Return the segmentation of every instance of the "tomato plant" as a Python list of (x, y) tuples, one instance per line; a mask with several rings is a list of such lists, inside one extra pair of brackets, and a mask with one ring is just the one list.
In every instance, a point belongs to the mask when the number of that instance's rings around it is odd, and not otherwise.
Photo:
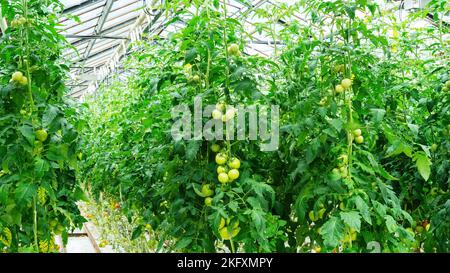
[[(194, 11), (177, 10), (178, 1), (166, 7), (168, 11), (186, 16), (185, 25), (164, 39), (138, 42), (123, 65), (134, 72), (127, 81), (113, 80), (111, 85), (104, 85), (82, 108), (88, 125), (83, 132), (83, 149), (88, 155), (83, 161), (78, 178), (88, 186), (93, 197), (100, 203), (104, 194), (118, 199), (123, 214), (129, 218), (138, 213), (140, 220), (134, 227), (134, 237), (139, 237), (148, 224), (159, 237), (158, 251), (216, 252), (224, 250), (254, 252), (371, 252), (370, 244), (378, 243), (382, 252), (448, 252), (450, 203), (449, 198), (449, 123), (448, 67), (449, 47), (443, 37), (449, 31), (441, 23), (426, 29), (415, 28), (415, 23), (423, 17), (423, 13), (413, 13), (400, 23), (394, 14), (367, 0), (300, 1), (272, 9), (261, 7), (253, 11), (263, 21), (255, 24), (255, 32), (249, 33), (243, 23), (247, 13), (236, 19), (229, 16), (225, 0), (184, 3)], [(213, 120), (226, 124), (241, 114), (233, 107), (240, 105), (280, 105), (280, 146), (276, 152), (262, 152), (257, 140), (174, 140), (170, 134), (173, 108), (184, 103), (191, 111), (194, 98), (199, 96), (205, 104), (216, 106), (202, 121)], [(256, 32), (266, 34), (275, 41), (273, 56), (248, 55), (245, 50), (252, 46), (248, 39)], [(432, 0), (427, 9), (432, 13), (449, 11), (447, 7)], [(293, 16), (300, 9), (310, 24), (304, 25)]]
[(53, 235), (62, 234), (63, 240), (67, 244), (68, 229), (80, 226), (85, 219), (80, 215), (75, 202), (81, 199), (84, 195), (75, 178), (75, 172), (78, 167), (77, 153), (78, 149), (78, 128), (81, 124), (77, 117), (77, 110), (69, 106), (63, 98), (65, 91), (64, 81), (68, 68), (61, 58), (62, 49), (67, 45), (63, 37), (56, 33), (57, 15), (63, 6), (57, 1), (1, 1), (3, 17), (12, 23), (0, 39), (0, 218), (0, 248), (6, 252), (57, 252)]

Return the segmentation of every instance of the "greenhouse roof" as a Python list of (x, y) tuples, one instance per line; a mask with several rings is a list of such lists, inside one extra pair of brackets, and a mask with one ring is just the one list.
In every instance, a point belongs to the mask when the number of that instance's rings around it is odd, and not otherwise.
[[(167, 26), (165, 23), (170, 20), (170, 15), (161, 8), (164, 4), (164, 0), (62, 0), (65, 10), (61, 21), (60, 31), (68, 40), (73, 45), (74, 49), (68, 49), (64, 55), (71, 60), (71, 67), (70, 78), (67, 85), (70, 89), (70, 95), (77, 98), (96, 90), (103, 80), (119, 68), (121, 58), (127, 54), (129, 43), (138, 40), (145, 32), (163, 37), (184, 25), (182, 21)], [(244, 12), (259, 8), (265, 8), (270, 9), (281, 3), (293, 3), (288, 0), (251, 0), (244, 1), (228, 0), (228, 10), (232, 17), (237, 18)], [(278, 43), (265, 36), (254, 33), (247, 49), (247, 54), (271, 55), (273, 51), (273, 44)], [(430, 0), (420, 1), (411, 0), (409, 1), (397, 1), (392, 5), (397, 5), (401, 9), (413, 9), (425, 4)], [(253, 21), (245, 21), (246, 29), (255, 29), (254, 23), (258, 23), (258, 16), (246, 16)], [(294, 15), (295, 19), (306, 24), (309, 24), (300, 13)], [(251, 5), (242, 4), (251, 1)], [(68, 15), (77, 16), (78, 20)], [(379, 0), (380, 4), (387, 2)], [(280, 19), (280, 29), (283, 23)]]

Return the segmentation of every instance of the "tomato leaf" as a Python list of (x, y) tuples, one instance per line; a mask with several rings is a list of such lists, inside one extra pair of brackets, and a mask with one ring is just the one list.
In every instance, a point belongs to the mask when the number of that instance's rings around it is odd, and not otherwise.
[(347, 212), (340, 212), (341, 219), (342, 219), (344, 223), (348, 225), (349, 227), (354, 229), (359, 232), (360, 231), (361, 223), (361, 217), (359, 213), (355, 211), (351, 211)]
[(416, 162), (416, 166), (420, 174), (426, 182), (429, 179), (431, 171), (431, 162), (429, 158), (424, 152), (415, 152), (413, 160), (417, 161)]
[(354, 199), (355, 204), (356, 206), (363, 218), (367, 223), (371, 225), (372, 223), (369, 210), (369, 206), (367, 204), (360, 196), (356, 196)]
[(396, 232), (398, 228), (398, 226), (396, 222), (392, 216), (388, 215), (387, 214), (384, 218), (386, 222), (386, 226), (389, 232), (392, 233)]
[(25, 183), (20, 183), (16, 189), (15, 192), (15, 197), (17, 204), (21, 205), (22, 206), (29, 204), (32, 200), (36, 193), (37, 189), (37, 185), (33, 184)]
[(329, 247), (333, 248), (337, 246), (339, 243), (344, 234), (344, 224), (343, 224), (341, 219), (334, 216), (333, 215), (320, 229), (320, 234), (324, 240), (324, 244)]

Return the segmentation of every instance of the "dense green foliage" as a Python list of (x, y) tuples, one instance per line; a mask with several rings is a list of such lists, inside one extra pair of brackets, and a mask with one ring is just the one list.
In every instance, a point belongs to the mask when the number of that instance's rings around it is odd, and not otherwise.
[[(191, 16), (184, 27), (165, 40), (153, 39), (136, 44), (124, 67), (134, 72), (125, 82), (117, 79), (87, 100), (85, 112), (88, 128), (84, 133), (85, 162), (80, 176), (96, 197), (105, 194), (120, 203), (122, 212), (129, 216), (141, 214), (140, 224), (136, 225), (133, 235), (136, 239), (149, 223), (159, 237), (159, 249), (166, 251), (183, 251), (202, 252), (221, 251), (223, 242), (234, 251), (259, 252), (335, 251), (352, 252), (411, 252), (415, 251), (446, 252), (450, 251), (449, 134), (449, 58), (448, 29), (439, 22), (433, 27), (415, 29), (415, 24), (424, 14), (414, 14), (399, 23), (391, 13), (365, 1), (301, 1), (295, 5), (281, 5), (275, 10), (255, 10), (264, 21), (255, 25), (257, 30), (269, 34), (283, 45), (275, 45), (275, 58), (230, 54), (229, 45), (236, 42), (243, 52), (250, 34), (241, 23), (247, 14), (233, 20), (218, 1), (195, 2), (196, 14), (178, 10), (178, 16)], [(223, 101), (230, 105), (274, 104), (281, 106), (281, 134), (279, 151), (261, 152), (258, 141), (217, 141), (225, 154), (239, 158), (242, 163), (239, 180), (221, 185), (217, 179), (215, 158), (210, 141), (175, 141), (170, 134), (172, 108), (183, 103), (193, 106), (194, 96), (201, 96), (205, 105)], [(239, 226), (236, 236), (229, 240), (220, 233), (222, 216)], [(199, 190), (206, 184), (213, 188), (212, 204), (206, 206)], [(432, 1), (428, 8), (431, 14), (450, 9), (439, 1)], [(292, 16), (296, 10), (303, 10), (311, 24), (302, 24)], [(282, 30), (274, 31), (280, 19), (284, 22)]]
[(0, 219), (0, 250), (8, 252), (52, 252), (58, 250), (54, 243), (54, 234), (61, 234), (66, 241), (69, 227), (79, 226), (84, 220), (80, 215), (75, 202), (84, 196), (78, 185), (74, 175), (78, 164), (78, 134), (74, 124), (78, 124), (75, 110), (64, 103), (63, 98), (65, 91), (64, 81), (68, 68), (60, 59), (62, 49), (67, 45), (64, 38), (54, 30), (58, 20), (56, 14), (62, 8), (58, 2), (37, 0), (25, 1), (3, 1), (1, 3), (4, 18), (11, 22), (10, 26), (0, 39)]

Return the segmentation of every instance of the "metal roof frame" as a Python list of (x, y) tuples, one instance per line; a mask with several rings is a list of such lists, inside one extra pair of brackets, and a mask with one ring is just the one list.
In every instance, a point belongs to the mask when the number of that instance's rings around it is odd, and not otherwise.
[[(67, 82), (67, 86), (72, 89), (69, 95), (80, 97), (87, 93), (93, 92), (114, 73), (123, 57), (129, 53), (130, 43), (142, 38), (143, 33), (150, 33), (163, 38), (168, 32), (173, 31), (172, 27), (168, 28), (166, 24), (172, 18), (173, 13), (167, 12), (162, 8), (152, 8), (157, 4), (163, 7), (166, 0), (61, 0), (68, 5), (63, 14), (64, 18), (60, 21), (63, 26), (60, 31), (78, 51), (79, 55), (69, 48), (64, 54), (72, 60), (71, 71), (72, 79)], [(271, 36), (264, 33), (260, 36), (256, 32), (257, 20), (253, 21), (252, 16), (257, 16), (256, 9), (267, 6), (275, 8), (279, 7), (280, 2), (289, 3), (289, 0), (248, 0), (251, 4), (247, 5), (237, 0), (228, 0), (230, 18), (241, 19), (243, 14), (252, 15), (244, 23), (253, 29), (246, 40), (249, 45), (249, 54), (255, 54), (268, 55), (272, 54), (275, 47), (284, 45), (279, 41), (272, 41)], [(299, 21), (303, 24), (308, 24), (308, 20), (302, 17), (300, 12), (292, 15), (293, 20)], [(69, 13), (84, 18), (80, 23), (70, 18)], [(283, 20), (277, 20), (280, 27), (290, 23)], [(93, 75), (99, 75), (95, 80), (85, 78)], [(399, 5), (398, 10), (405, 9)]]

